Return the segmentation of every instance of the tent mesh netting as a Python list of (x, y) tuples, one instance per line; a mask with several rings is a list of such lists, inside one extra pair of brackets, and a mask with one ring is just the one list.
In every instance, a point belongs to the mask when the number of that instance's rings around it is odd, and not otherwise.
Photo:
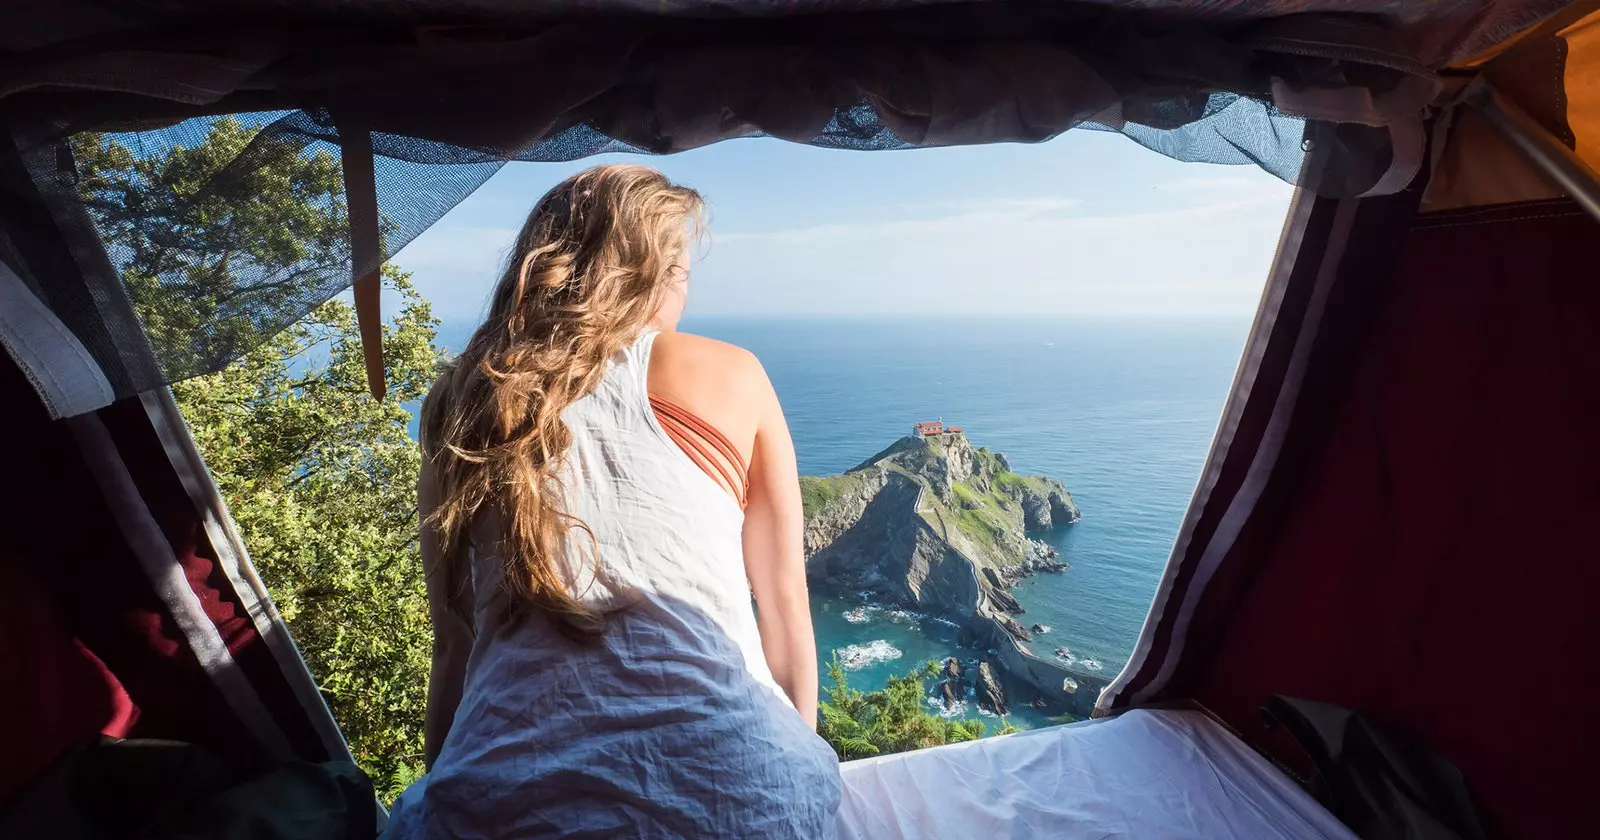
[[(219, 369), (370, 272), (510, 161), (567, 161), (609, 152), (668, 154), (732, 138), (765, 136), (837, 149), (875, 151), (996, 142), (1041, 142), (1076, 127), (1118, 132), (1161, 154), (1184, 161), (1255, 165), (1304, 188), (1340, 198), (1403, 189), (1424, 157), (1422, 123), (1441, 87), (1437, 70), (1530, 25), (1564, 5), (1560, 0), (1392, 2), (806, 2), (556, 3), (530, 12), (499, 2), (330, 3), (314, 2), (101, 4), (74, 0), (28, 10), (1, 38), (0, 135), (0, 258), (91, 354), (118, 397)], [(379, 222), (377, 255), (352, 245), (342, 164), (353, 152), (372, 170)], [(273, 202), (287, 190), (297, 198), (295, 213)]]

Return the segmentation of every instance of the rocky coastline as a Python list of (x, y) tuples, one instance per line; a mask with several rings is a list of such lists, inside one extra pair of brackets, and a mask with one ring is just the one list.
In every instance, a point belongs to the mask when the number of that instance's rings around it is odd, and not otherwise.
[(958, 627), (958, 643), (975, 652), (973, 665), (947, 659), (938, 687), (949, 705), (971, 694), (982, 708), (1001, 716), (1022, 703), (1052, 714), (1087, 716), (1105, 679), (1033, 653), (1028, 645), (1049, 628), (1017, 620), (1025, 611), (1009, 590), (1031, 575), (1061, 573), (1069, 568), (1052, 546), (1030, 535), (1079, 520), (1081, 513), (1064, 485), (1056, 479), (1016, 474), (1005, 455), (972, 445), (962, 431), (906, 436), (842, 475), (801, 478), (805, 510), (805, 545), (809, 585), (819, 593), (855, 594), (950, 621)]

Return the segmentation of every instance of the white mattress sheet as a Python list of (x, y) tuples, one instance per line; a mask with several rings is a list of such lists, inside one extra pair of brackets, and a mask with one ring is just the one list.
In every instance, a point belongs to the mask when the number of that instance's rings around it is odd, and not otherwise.
[(1028, 838), (1112, 838), (1292, 840), (1355, 840), (1355, 835), (1283, 773), (1210, 718), (1196, 711), (1134, 710), (1119, 716), (912, 752), (853, 761), (843, 764), (844, 795), (838, 823), (840, 840), (894, 840), (898, 838), (970, 838), (974, 840), (1024, 840)]

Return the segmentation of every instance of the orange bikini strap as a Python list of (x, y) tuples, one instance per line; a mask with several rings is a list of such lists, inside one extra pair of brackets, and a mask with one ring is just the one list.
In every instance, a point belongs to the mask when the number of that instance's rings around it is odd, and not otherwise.
[(649, 402), (663, 428), (673, 440), (707, 475), (720, 483), (731, 493), (742, 509), (747, 503), (748, 467), (736, 448), (715, 428), (686, 409), (654, 394), (649, 394)]

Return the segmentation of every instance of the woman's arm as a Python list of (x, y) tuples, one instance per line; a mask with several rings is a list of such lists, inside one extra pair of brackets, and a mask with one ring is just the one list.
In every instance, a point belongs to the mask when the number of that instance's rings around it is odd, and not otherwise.
[(473, 630), (461, 616), (472, 614), (472, 592), (465, 575), (466, 568), (461, 566), (452, 580), (446, 580), (441, 560), (438, 535), (427, 522), (438, 502), (438, 492), (429, 457), (424, 453), (418, 488), (421, 554), (434, 639), (424, 732), (425, 764), (430, 770), (447, 736), (462, 695), (466, 664), (473, 643)]
[(753, 588), (763, 652), (774, 677), (803, 717), (815, 729), (818, 698), (817, 658), (805, 572), (802, 505), (794, 447), (778, 399), (763, 371), (760, 376), (764, 391), (750, 467), (743, 537), (746, 572)]

